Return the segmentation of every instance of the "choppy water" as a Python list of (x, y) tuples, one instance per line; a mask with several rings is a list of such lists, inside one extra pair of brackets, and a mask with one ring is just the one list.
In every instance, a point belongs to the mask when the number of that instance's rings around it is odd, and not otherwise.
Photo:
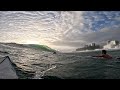
[[(50, 52), (47, 52), (33, 49), (24, 47), (19, 47), (7, 45), (1, 45), (0, 48), (0, 55), (2, 56), (6, 56), (6, 55), (10, 56), (11, 60), (16, 64), (17, 68), (16, 67), (17, 73), (20, 79), (38, 79), (41, 77), (45, 77), (45, 75), (48, 79), (48, 76), (52, 76), (64, 79), (120, 79), (120, 60), (114, 59), (109, 60), (105, 59), (96, 58), (92, 58), (91, 55), (95, 55), (100, 54), (100, 51), (91, 52), (73, 53), (62, 53), (54, 54)], [(119, 56), (120, 56), (120, 52), (119, 50), (117, 51), (109, 51), (109, 55), (110, 53), (115, 58)]]

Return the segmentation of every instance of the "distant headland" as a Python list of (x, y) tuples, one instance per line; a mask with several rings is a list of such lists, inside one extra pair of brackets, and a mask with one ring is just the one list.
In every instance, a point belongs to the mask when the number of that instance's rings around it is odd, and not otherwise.
[(103, 49), (119, 49), (120, 47), (120, 42), (117, 40), (109, 40), (105, 43), (107, 44), (101, 45), (97, 45), (96, 43), (92, 43), (88, 45), (83, 45), (85, 46), (81, 48), (77, 48), (76, 51), (79, 51), (90, 50)]

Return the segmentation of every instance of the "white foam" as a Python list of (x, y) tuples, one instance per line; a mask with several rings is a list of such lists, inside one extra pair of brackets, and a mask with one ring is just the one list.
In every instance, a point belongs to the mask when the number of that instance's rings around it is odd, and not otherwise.
[(44, 71), (40, 72), (37, 71), (33, 79), (43, 79), (40, 77), (44, 76), (44, 74), (48, 71), (52, 70), (53, 69), (57, 67), (55, 65), (51, 65), (53, 66)]

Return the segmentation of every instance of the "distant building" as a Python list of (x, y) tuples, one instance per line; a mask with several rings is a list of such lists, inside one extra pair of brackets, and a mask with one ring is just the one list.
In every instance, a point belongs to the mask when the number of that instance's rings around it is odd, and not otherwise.
[(95, 43), (91, 43), (91, 46), (95, 46)]
[(87, 48), (89, 46), (87, 45), (83, 46)]
[(96, 43), (92, 43), (88, 45), (85, 45), (85, 46), (81, 48), (77, 48), (76, 51), (80, 51), (89, 50), (102, 49), (108, 49), (117, 48), (115, 49), (120, 48), (120, 42), (116, 40), (109, 40), (106, 42), (106, 46), (105, 44), (101, 45), (96, 45)]
[(103, 47), (99, 47), (101, 46), (94, 44), (96, 43), (92, 43), (89, 45), (85, 45), (84, 47), (76, 49), (76, 51), (77, 51), (90, 50), (101, 49)]

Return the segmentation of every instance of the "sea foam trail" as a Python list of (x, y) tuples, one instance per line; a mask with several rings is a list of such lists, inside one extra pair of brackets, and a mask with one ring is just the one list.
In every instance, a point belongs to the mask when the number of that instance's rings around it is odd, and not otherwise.
[(32, 79), (43, 79), (40, 77), (44, 76), (44, 74), (48, 71), (52, 70), (53, 69), (57, 67), (54, 65), (53, 66), (44, 71), (40, 72), (36, 72), (35, 77)]

